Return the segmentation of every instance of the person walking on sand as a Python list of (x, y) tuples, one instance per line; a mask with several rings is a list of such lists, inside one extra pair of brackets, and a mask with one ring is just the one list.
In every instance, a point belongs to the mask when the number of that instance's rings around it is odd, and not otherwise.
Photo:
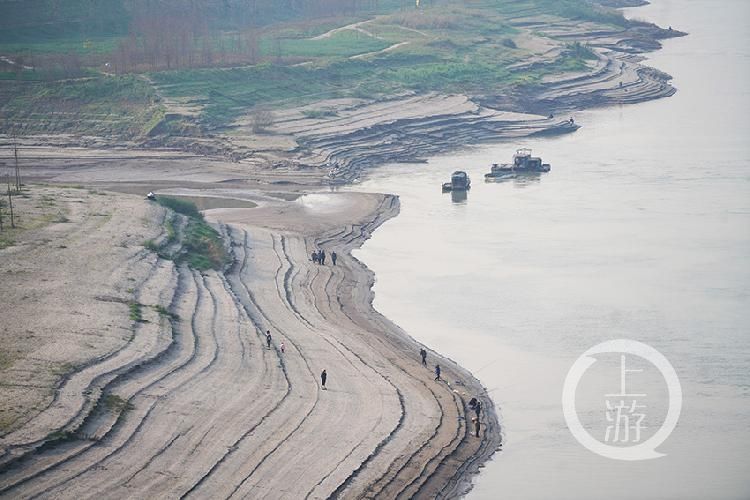
[(481, 410), (481, 401), (477, 400), (476, 405), (475, 403), (474, 409), (476, 416), (477, 420), (478, 419), (480, 418)]
[(327, 373), (325, 369), (323, 369), (320, 376), (321, 376), (321, 382), (322, 388), (323, 390), (327, 390), (326, 387)]
[(435, 380), (437, 381), (441, 381), (441, 369), (439, 364), (436, 364), (435, 367), (435, 375), (436, 373)]
[(268, 347), (270, 350), (272, 338), (270, 332), (270, 330), (267, 330), (266, 335), (267, 348)]
[(324, 265), (325, 265), (326, 255), (324, 250), (321, 250), (320, 252), (321, 264)]
[(280, 350), (283, 355), (285, 352), (285, 343), (282, 341), (280, 345)]
[(311, 254), (311, 258), (313, 262), (317, 264), (318, 262), (318, 253), (315, 251), (314, 250)]
[(331, 259), (334, 266), (336, 266), (337, 256), (336, 252), (334, 251), (332, 251), (331, 255)]
[(423, 348), (421, 348), (420, 351), (421, 361), (423, 366), (425, 366), (428, 364), (426, 363), (427, 351)]
[(480, 429), (481, 429), (480, 419), (478, 417), (474, 419), (475, 435), (475, 437), (479, 438)]

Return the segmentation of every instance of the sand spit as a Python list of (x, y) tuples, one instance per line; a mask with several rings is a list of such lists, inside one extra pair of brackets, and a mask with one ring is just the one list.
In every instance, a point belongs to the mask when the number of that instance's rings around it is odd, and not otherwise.
[[(499, 426), (488, 399), (481, 439), (469, 435), (467, 400), (484, 390), (476, 379), (452, 362), (430, 351), (428, 368), (421, 365), (418, 354), (421, 346), (372, 308), (372, 274), (350, 254), (381, 224), (399, 211), (397, 197), (350, 193), (311, 195), (292, 202), (259, 194), (256, 208), (207, 210), (207, 215), (225, 234), (234, 258), (226, 272), (196, 272), (158, 258), (141, 246), (144, 237), (158, 238), (163, 211), (140, 197), (110, 194), (97, 195), (63, 189), (83, 214), (108, 208), (112, 219), (97, 225), (73, 211), (62, 235), (49, 234), (54, 225), (30, 231), (26, 238), (40, 246), (37, 252), (22, 256), (21, 245), (4, 249), (3, 265), (16, 268), (35, 259), (42, 264), (17, 274), (18, 290), (3, 296), (2, 306), (22, 304), (21, 294), (33, 292), (39, 283), (27, 274), (37, 272), (46, 290), (18, 312), (2, 310), (3, 318), (11, 317), (2, 342), (17, 342), (19, 333), (33, 328), (44, 351), (19, 342), (17, 358), (3, 369), (3, 380), (28, 380), (27, 360), (67, 362), (68, 372), (46, 381), (37, 402), (15, 404), (27, 415), (4, 428), (0, 444), (0, 497), (143, 497), (370, 498), (457, 496), (468, 487), (467, 477), (500, 446)], [(337, 266), (313, 264), (308, 254), (315, 248), (338, 251)], [(54, 304), (70, 303), (71, 315), (85, 313), (86, 324), (67, 322)], [(128, 301), (142, 303), (143, 321), (132, 321), (128, 316)], [(0, 390), (4, 409), (19, 390), (4, 383)], [(319, 375), (324, 368), (329, 372), (327, 390), (321, 390)], [(436, 361), (442, 365), (444, 382), (433, 381)], [(265, 329), (273, 334), (272, 348), (265, 348)], [(150, 305), (162, 305), (170, 314), (160, 314)], [(90, 341), (88, 351), (78, 345)]]

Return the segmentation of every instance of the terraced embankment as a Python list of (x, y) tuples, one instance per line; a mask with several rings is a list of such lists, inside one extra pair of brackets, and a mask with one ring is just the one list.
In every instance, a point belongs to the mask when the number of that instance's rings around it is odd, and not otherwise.
[(395, 162), (413, 162), (422, 161), (440, 151), (455, 149), (483, 142), (505, 140), (537, 134), (561, 134), (575, 131), (579, 127), (565, 119), (496, 110), (481, 106), (466, 96), (427, 94), (369, 104), (339, 101), (336, 106), (337, 117), (321, 119), (307, 118), (293, 111), (279, 117), (273, 130), (277, 134), (292, 137), (299, 145), (299, 163), (306, 165), (326, 166), (329, 179), (341, 182), (356, 179), (364, 168)]
[[(398, 200), (392, 196), (348, 194), (329, 195), (311, 205), (297, 202), (267, 202), (254, 209), (219, 209), (208, 211), (231, 243), (234, 260), (227, 272), (196, 272), (133, 247), (134, 259), (145, 263), (131, 290), (149, 322), (136, 321), (126, 341), (64, 378), (51, 405), (1, 438), (0, 496), (11, 498), (48, 497), (154, 497), (383, 498), (452, 496), (466, 488), (465, 479), (499, 446), (499, 431), (494, 413), (483, 414), (482, 438), (473, 438), (466, 423), (465, 399), (483, 391), (476, 379), (453, 363), (430, 352), (430, 368), (419, 364), (419, 345), (372, 309), (372, 274), (348, 252), (361, 244), (378, 225), (398, 211)], [(336, 266), (312, 264), (308, 255), (315, 248), (335, 249), (340, 256)], [(431, 365), (440, 361), (446, 382), (434, 382)], [(320, 390), (319, 373), (328, 370), (328, 389)], [(270, 349), (265, 346), (264, 331), (271, 330), (274, 340)], [(149, 304), (162, 304), (171, 314), (158, 314)], [(111, 248), (100, 242), (90, 247), (106, 254)], [(129, 198), (134, 205), (157, 211), (146, 202)], [(87, 231), (83, 227), (77, 237), (85, 244)], [(96, 300), (88, 290), (82, 304)], [(41, 301), (40, 316), (50, 306)]]
[[(330, 92), (333, 97), (310, 103), (309, 99), (262, 103), (273, 111), (264, 127), (256, 126), (257, 109), (234, 98), (232, 122), (201, 132), (194, 121), (208, 101), (203, 97), (170, 94), (170, 84), (138, 79), (139, 85), (155, 85), (155, 94), (163, 94), (164, 117), (190, 125), (173, 137), (166, 127), (154, 127), (147, 137), (131, 137), (132, 141), (116, 141), (103, 137), (63, 135), (21, 137), (22, 161), (32, 160), (34, 167), (90, 161), (87, 151), (61, 148), (74, 145), (102, 151), (103, 160), (129, 163), (115, 174), (100, 161), (85, 175), (97, 174), (96, 178), (113, 180), (112, 176), (131, 177), (131, 168), (141, 179), (183, 181), (186, 175), (245, 182), (298, 184), (345, 183), (360, 177), (365, 169), (393, 162), (418, 162), (433, 155), (484, 142), (510, 141), (535, 134), (561, 134), (575, 131), (579, 126), (568, 120), (576, 111), (593, 107), (634, 103), (671, 96), (675, 91), (669, 75), (643, 64), (644, 54), (660, 48), (660, 40), (685, 34), (635, 20), (617, 25), (544, 15), (521, 6), (506, 20), (514, 32), (511, 42), (524, 57), (507, 64), (506, 69), (516, 83), (490, 78), (444, 86), (402, 87), (390, 94), (354, 97), (347, 93)], [(378, 17), (333, 30), (361, 30), (364, 23), (378, 24)], [(438, 34), (418, 31), (420, 38), (438, 42)], [(383, 54), (361, 54), (376, 66)], [(204, 165), (186, 167), (183, 160), (193, 157)], [(12, 139), (0, 136), (0, 146), (10, 147)], [(153, 168), (132, 160), (147, 160), (159, 167)], [(399, 31), (413, 34), (414, 30), (397, 24)], [(189, 87), (203, 88), (203, 84), (194, 81)]]
[[(484, 93), (449, 94), (434, 92), (411, 93), (377, 101), (362, 99), (335, 99), (297, 108), (277, 110), (273, 124), (265, 134), (258, 135), (251, 127), (252, 117), (241, 118), (224, 134), (245, 163), (253, 165), (273, 165), (275, 174), (285, 170), (297, 173), (324, 169), (330, 182), (348, 182), (359, 177), (364, 169), (388, 163), (420, 161), (436, 154), (486, 142), (506, 141), (539, 134), (562, 134), (577, 131), (578, 125), (568, 120), (570, 115), (579, 110), (603, 106), (636, 103), (671, 96), (677, 91), (670, 83), (672, 76), (643, 64), (643, 54), (661, 47), (659, 40), (684, 35), (677, 30), (663, 29), (651, 24), (634, 22), (622, 27), (606, 26), (595, 23), (524, 16), (520, 14), (509, 23), (519, 32), (515, 39), (530, 56), (512, 66), (513, 71), (521, 73), (537, 68), (551, 72), (540, 81), (513, 89), (493, 89), (493, 82), (484, 82)], [(576, 47), (588, 58), (582, 68), (562, 70), (550, 67), (572, 49)]]

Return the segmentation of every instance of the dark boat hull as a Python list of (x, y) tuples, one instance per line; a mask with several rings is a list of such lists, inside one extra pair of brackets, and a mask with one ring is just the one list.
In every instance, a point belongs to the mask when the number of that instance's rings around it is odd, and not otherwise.
[(498, 168), (494, 169), (490, 172), (485, 174), (485, 179), (494, 179), (511, 178), (520, 175), (525, 175), (545, 173), (550, 171), (550, 167), (548, 164), (544, 164), (541, 168), (528, 169), (507, 167), (508, 168)]

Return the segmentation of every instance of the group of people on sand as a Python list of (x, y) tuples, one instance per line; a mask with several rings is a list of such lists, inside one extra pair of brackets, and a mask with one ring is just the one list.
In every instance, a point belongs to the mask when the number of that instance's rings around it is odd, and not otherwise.
[[(324, 249), (320, 249), (311, 253), (311, 259), (314, 263), (318, 264), (325, 265), (326, 257), (326, 253)], [(333, 265), (335, 266), (337, 261), (337, 255), (335, 251), (332, 251), (330, 257), (331, 255), (331, 260)]]
[[(475, 435), (478, 439), (481, 427), (480, 421), (481, 407), (481, 402), (474, 396), (469, 402), (469, 408), (474, 411), (476, 416), (472, 418), (474, 426)], [(427, 366), (427, 350), (421, 347), (420, 352), (421, 362), (423, 366)], [(434, 368), (435, 376), (435, 381), (442, 381), (441, 376), (441, 368), (439, 364), (436, 364)]]
[[(471, 419), (474, 425), (475, 436), (478, 438), (480, 433), (481, 426), (480, 419), (482, 404), (475, 396), (469, 402), (469, 408), (474, 411), (476, 416)], [(327, 373), (326, 369), (323, 369), (320, 375), (322, 390), (327, 390), (326, 384), (327, 380)], [(427, 352), (425, 348), (421, 348), (420, 351), (421, 362), (423, 366), (427, 367)], [(442, 381), (441, 376), (441, 368), (439, 364), (435, 364), (434, 370), (435, 374), (435, 381)], [(265, 335), (267, 348), (271, 350), (272, 340), (272, 336), (269, 329), (267, 330)], [(279, 346), (280, 353), (285, 354), (285, 343), (282, 341)], [(324, 263), (324, 257), (321, 262)]]
[[(270, 331), (271, 330), (267, 330), (266, 334), (266, 338), (267, 348), (269, 349), (271, 348), (272, 338)], [(283, 354), (285, 353), (285, 342), (282, 341), (279, 345), (280, 352)]]
[[(427, 353), (426, 349), (422, 348), (421, 347), (420, 352), (421, 362), (423, 366), (427, 366)], [(441, 368), (439, 364), (436, 364), (434, 369), (435, 373), (435, 380), (437, 381), (441, 381)]]
[[(327, 374), (326, 370), (323, 369), (320, 376), (321, 378), (321, 385), (323, 390), (327, 390), (326, 386)], [(267, 347), (269, 349), (271, 349), (272, 341), (272, 336), (269, 329), (267, 330), (265, 336)], [(279, 345), (279, 349), (282, 355), (285, 353), (285, 343), (282, 341)]]

